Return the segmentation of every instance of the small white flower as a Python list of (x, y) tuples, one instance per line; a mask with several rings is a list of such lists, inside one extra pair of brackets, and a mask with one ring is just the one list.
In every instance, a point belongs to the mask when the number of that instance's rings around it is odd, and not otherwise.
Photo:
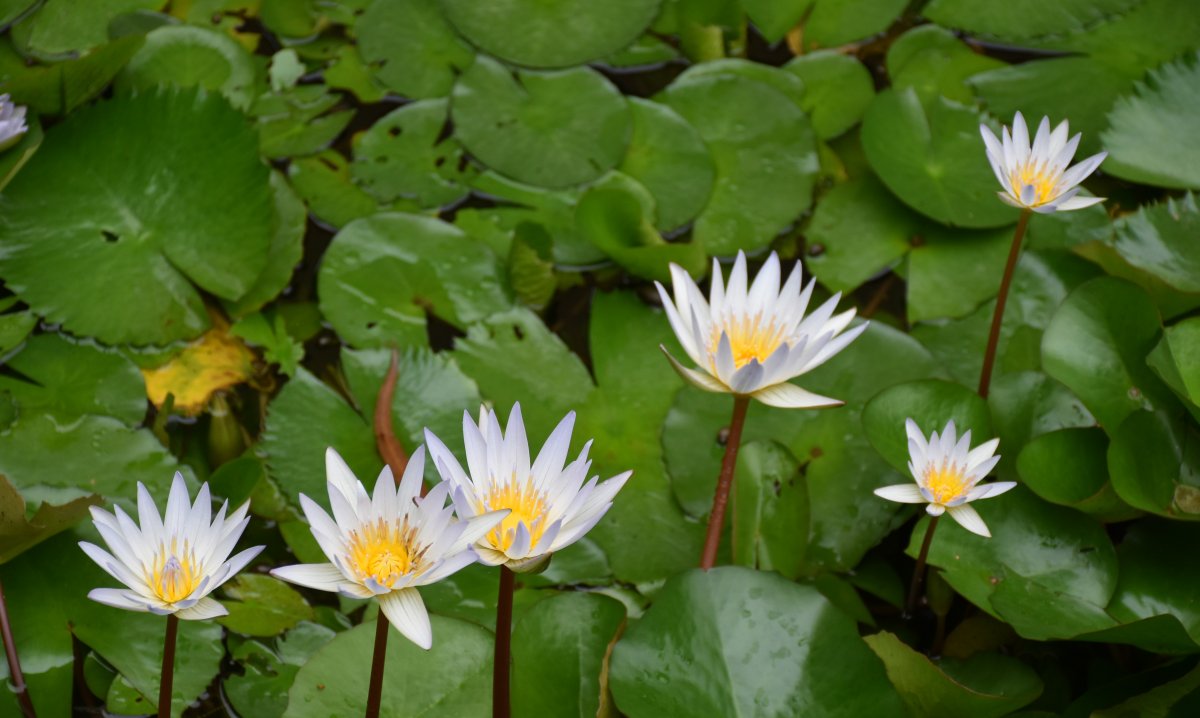
[(904, 503), (927, 503), (926, 510), (932, 517), (947, 513), (966, 529), (981, 536), (991, 537), (987, 526), (969, 502), (1002, 494), (1016, 486), (1016, 482), (995, 482), (980, 486), (976, 485), (992, 470), (1001, 457), (994, 454), (1000, 440), (992, 439), (970, 450), (971, 431), (967, 432), (958, 440), (954, 421), (949, 421), (940, 437), (935, 430), (927, 442), (916, 423), (910, 418), (905, 421), (910, 459), (908, 467), (916, 483), (887, 486), (874, 490), (876, 495), (889, 500)]
[(247, 565), (264, 547), (256, 546), (228, 558), (248, 522), (248, 502), (226, 519), (227, 503), (212, 518), (210, 490), (206, 482), (191, 505), (183, 476), (176, 472), (167, 503), (165, 517), (160, 517), (157, 507), (144, 485), (138, 482), (138, 510), (140, 527), (117, 505), (114, 515), (94, 506), (91, 510), (93, 521), (112, 554), (87, 541), (79, 544), (89, 557), (128, 589), (97, 588), (88, 593), (89, 598), (114, 607), (163, 615), (174, 614), (180, 619), (198, 620), (227, 615), (227, 610), (208, 595)]
[(508, 509), (512, 512), (475, 545), (481, 561), (490, 565), (504, 564), (513, 571), (532, 571), (543, 565), (552, 553), (570, 545), (587, 533), (611, 507), (614, 496), (633, 473), (629, 471), (598, 484), (598, 475), (585, 482), (591, 463), (587, 458), (591, 442), (586, 443), (577, 459), (564, 467), (570, 444), (575, 414), (570, 411), (550, 435), (533, 465), (519, 404), (512, 408), (506, 431), (502, 432), (495, 413), (482, 407), (478, 426), (464, 411), (463, 427), (469, 476), (443, 442), (426, 428), (426, 440), (441, 477), (454, 488), (452, 496), (460, 517), (470, 517), (489, 511)]
[(11, 102), (9, 94), (1, 94), (0, 99), (0, 150), (6, 149), (14, 144), (28, 129), (25, 119), (27, 109), (23, 106), (18, 106)]
[(751, 396), (765, 404), (783, 408), (809, 408), (841, 405), (842, 401), (810, 393), (788, 381), (813, 369), (841, 351), (867, 328), (867, 322), (843, 333), (857, 312), (853, 308), (834, 316), (840, 292), (805, 317), (816, 280), (801, 289), (801, 266), (798, 262), (781, 290), (781, 271), (779, 257), (773, 252), (749, 287), (745, 254), (739, 251), (727, 287), (724, 283), (719, 263), (714, 258), (710, 296), (707, 301), (686, 271), (672, 263), (673, 302), (661, 284), (656, 284), (672, 328), (685, 352), (700, 369), (687, 369), (662, 347), (675, 370), (688, 382), (706, 391)]
[(1092, 174), (1106, 157), (1108, 152), (1101, 152), (1068, 169), (1068, 165), (1074, 156), (1081, 136), (1079, 132), (1068, 140), (1068, 122), (1064, 120), (1051, 132), (1048, 116), (1042, 119), (1031, 148), (1027, 126), (1021, 112), (1016, 112), (1011, 133), (1005, 126), (1000, 141), (987, 126), (980, 124), (980, 130), (992, 168), (1003, 189), (998, 195), (1007, 204), (1041, 213), (1081, 209), (1102, 202), (1104, 198), (1076, 196), (1080, 189), (1079, 183)]
[(425, 446), (414, 451), (397, 486), (390, 468), (385, 466), (379, 475), (371, 496), (333, 448), (326, 451), (327, 489), (334, 518), (307, 496), (300, 494), (301, 506), (311, 526), (312, 534), (331, 563), (289, 565), (270, 571), (273, 576), (299, 585), (358, 598), (378, 597), (383, 614), (401, 633), (425, 650), (433, 645), (430, 620), (417, 586), (432, 584), (476, 561), (471, 544), (503, 518), (506, 512), (492, 512), (464, 521), (453, 520), (454, 509), (446, 503), (449, 486), (444, 482), (430, 490), (426, 497), (420, 497), (425, 461)]

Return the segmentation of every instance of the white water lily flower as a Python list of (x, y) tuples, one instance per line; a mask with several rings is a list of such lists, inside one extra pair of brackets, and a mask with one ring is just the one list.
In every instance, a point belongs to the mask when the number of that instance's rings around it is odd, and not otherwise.
[(453, 486), (453, 497), (459, 517), (470, 517), (489, 511), (508, 508), (512, 512), (475, 545), (481, 561), (490, 565), (505, 565), (512, 571), (532, 571), (543, 565), (552, 553), (571, 545), (586, 534), (608, 511), (616, 494), (632, 474), (631, 470), (598, 484), (598, 475), (585, 482), (591, 463), (587, 456), (592, 441), (586, 442), (578, 458), (564, 467), (570, 444), (575, 415), (570, 411), (552, 432), (532, 466), (527, 438), (519, 404), (515, 404), (503, 433), (495, 413), (482, 407), (478, 426), (464, 411), (463, 428), (469, 476), (443, 442), (426, 428), (425, 438), (442, 479)]
[(228, 611), (208, 595), (247, 565), (265, 547), (255, 546), (228, 558), (249, 520), (246, 516), (248, 501), (226, 519), (227, 502), (213, 518), (210, 492), (207, 482), (200, 487), (194, 506), (190, 502), (184, 478), (178, 471), (174, 477), (163, 518), (144, 484), (138, 483), (138, 509), (140, 528), (118, 505), (111, 514), (97, 507), (90, 508), (94, 523), (112, 554), (89, 542), (80, 542), (81, 549), (109, 574), (129, 588), (125, 589), (100, 588), (89, 591), (88, 598), (113, 607), (162, 615), (175, 614), (179, 619), (200, 620), (226, 615)]
[(9, 94), (1, 94), (0, 99), (0, 150), (6, 149), (14, 144), (28, 129), (25, 119), (27, 109), (23, 106), (18, 106), (11, 102)]
[(672, 328), (685, 352), (700, 369), (688, 369), (662, 347), (675, 370), (688, 382), (706, 391), (750, 396), (768, 405), (784, 408), (809, 408), (841, 405), (841, 400), (819, 396), (788, 382), (813, 369), (842, 350), (868, 327), (866, 322), (844, 333), (857, 311), (852, 308), (835, 316), (834, 312), (841, 295), (836, 294), (806, 317), (805, 313), (814, 289), (815, 279), (801, 290), (801, 266), (798, 262), (781, 290), (781, 271), (779, 258), (773, 251), (749, 287), (745, 254), (739, 251), (727, 287), (724, 283), (719, 263), (714, 258), (710, 296), (707, 301), (686, 271), (671, 263), (674, 302), (661, 284), (655, 282)]
[(449, 486), (443, 482), (429, 491), (425, 497), (420, 497), (425, 461), (425, 446), (418, 447), (411, 456), (398, 486), (389, 467), (383, 467), (370, 496), (338, 453), (331, 448), (326, 451), (327, 489), (334, 518), (303, 493), (299, 498), (313, 535), (330, 563), (289, 565), (270, 571), (274, 577), (303, 586), (338, 593), (355, 598), (377, 597), (384, 615), (403, 635), (425, 650), (432, 646), (432, 632), (429, 617), (417, 587), (438, 582), (477, 560), (470, 546), (507, 514), (502, 511), (487, 513), (465, 521), (455, 521), (453, 506), (446, 505)]
[(916, 423), (910, 418), (905, 421), (910, 459), (908, 467), (917, 484), (888, 485), (873, 492), (880, 497), (902, 503), (927, 503), (926, 511), (934, 517), (947, 513), (966, 529), (983, 537), (991, 535), (985, 523), (969, 502), (1000, 495), (1016, 486), (1015, 482), (995, 482), (983, 485), (977, 485), (994, 467), (1001, 457), (994, 454), (1000, 440), (992, 439), (971, 450), (970, 445), (971, 433), (968, 429), (959, 440), (953, 420), (949, 422), (940, 436), (935, 430), (927, 442)]
[(1096, 170), (1108, 153), (1101, 152), (1068, 169), (1068, 165), (1074, 156), (1081, 136), (1079, 132), (1068, 140), (1068, 123), (1065, 119), (1051, 132), (1049, 117), (1043, 117), (1031, 147), (1027, 125), (1021, 113), (1016, 112), (1011, 133), (1006, 126), (1002, 132), (1002, 140), (998, 139), (988, 127), (981, 124), (980, 131), (986, 146), (988, 160), (1003, 189), (999, 197), (1010, 205), (1040, 213), (1081, 209), (1102, 202), (1104, 198), (1076, 196), (1080, 189), (1079, 184)]

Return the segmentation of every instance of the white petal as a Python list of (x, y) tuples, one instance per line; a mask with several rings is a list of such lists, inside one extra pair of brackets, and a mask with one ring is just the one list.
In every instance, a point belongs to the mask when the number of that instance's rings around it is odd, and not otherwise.
[(745, 307), (747, 296), (748, 279), (747, 264), (745, 253), (739, 249), (726, 289), (726, 301), (730, 311), (740, 312)]
[(950, 516), (964, 528), (971, 532), (981, 536), (990, 538), (991, 534), (986, 525), (975, 509), (968, 504), (962, 504), (962, 505), (951, 507), (947, 509)]
[(680, 314), (663, 286), (659, 283), (655, 282), (662, 304), (670, 325), (676, 337), (685, 351), (694, 362), (700, 363), (701, 357), (697, 347), (696, 341), (688, 324)]
[(88, 598), (108, 606), (135, 611), (146, 612), (150, 611), (148, 602), (138, 593), (126, 589), (99, 588), (91, 590), (88, 594)]
[(163, 540), (163, 525), (156, 506), (144, 484), (138, 481), (138, 491), (137, 504), (140, 528), (146, 541), (153, 545)]
[(387, 520), (406, 513), (411, 510), (414, 500), (419, 497), (424, 483), (424, 477), (426, 458), (425, 445), (419, 445), (409, 458), (399, 484), (395, 489), (395, 500), (389, 513), (382, 515)]
[(764, 373), (763, 368), (756, 358), (734, 372), (729, 387), (737, 394), (750, 394), (761, 388), (761, 381)]
[(531, 475), (535, 486), (543, 487), (553, 478), (562, 472), (570, 446), (572, 432), (575, 420), (575, 412), (571, 411), (561, 420), (543, 445), (531, 470)]
[(994, 456), (996, 450), (999, 444), (999, 438), (994, 438), (970, 450), (967, 456), (966, 461), (968, 471), (973, 470), (986, 460)]
[(772, 251), (767, 260), (757, 274), (748, 295), (747, 313), (752, 314), (765, 310), (772, 303), (776, 301), (780, 292), (781, 270), (778, 255)]
[(280, 567), (271, 570), (269, 574), (276, 578), (294, 584), (323, 591), (336, 592), (340, 584), (348, 579), (333, 563), (321, 563), (319, 564), (299, 564)]
[(406, 637), (418, 646), (427, 650), (432, 647), (432, 631), (428, 613), (416, 588), (390, 592), (379, 597), (380, 607), (389, 622)]
[(1101, 152), (1079, 162), (1079, 163), (1067, 170), (1060, 181), (1063, 186), (1070, 187), (1079, 184), (1096, 170), (1107, 156), (1107, 152)]
[(186, 620), (204, 620), (218, 617), (228, 615), (228, 610), (215, 600), (210, 597), (205, 597), (192, 606), (188, 608), (176, 611), (175, 614), (179, 619)]
[(913, 504), (920, 503), (926, 503), (926, 499), (922, 494), (918, 486), (911, 483), (906, 483), (878, 488), (874, 490), (874, 494), (888, 500), (896, 502)]
[(1012, 139), (1014, 152), (1018, 163), (1024, 163), (1028, 160), (1030, 153), (1030, 147), (1028, 131), (1026, 123), (1022, 114), (1018, 110), (1014, 117), (1012, 132)]
[(757, 390), (751, 396), (764, 404), (780, 408), (818, 408), (839, 406), (845, 403), (840, 400), (818, 395), (808, 391), (794, 384), (785, 382)]
[(1010, 490), (1016, 486), (1016, 482), (1006, 481), (1000, 481), (991, 483), (979, 485), (970, 490), (967, 495), (967, 500), (971, 501), (998, 496)]
[(927, 513), (932, 516), (938, 516), (942, 515), (947, 508), (939, 504), (933, 503), (929, 503), (926, 507)]
[(326, 462), (327, 482), (335, 486), (348, 502), (353, 502), (357, 489), (361, 484), (337, 451), (330, 447), (326, 451)]
[(1106, 198), (1100, 197), (1090, 197), (1076, 196), (1059, 203), (1056, 208), (1059, 211), (1069, 211), (1081, 209), (1095, 205), (1105, 201)]
[(1031, 151), (1032, 156), (1035, 160), (1049, 159), (1048, 153), (1050, 140), (1050, 133), (1049, 118), (1044, 116), (1039, 124), (1033, 143)]
[(675, 371), (687, 382), (705, 391), (717, 393), (730, 393), (730, 389), (718, 380), (706, 373), (696, 370), (686, 368), (675, 359), (664, 346), (660, 345), (660, 348), (667, 357)]

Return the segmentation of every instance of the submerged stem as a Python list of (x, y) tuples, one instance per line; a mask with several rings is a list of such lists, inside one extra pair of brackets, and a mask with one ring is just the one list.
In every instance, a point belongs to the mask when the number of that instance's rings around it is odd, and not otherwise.
[(368, 696), (365, 714), (365, 718), (377, 718), (381, 708), (381, 699), (389, 624), (388, 619), (380, 609), (377, 618), (377, 624)]
[(6, 600), (4, 596), (2, 584), (0, 587), (0, 633), (3, 639), (4, 648), (9, 668), (10, 680), (12, 684), (11, 689), (14, 693), (23, 715), (27, 718), (36, 718), (36, 713), (25, 682), (14, 640), (12, 635)]
[(918, 557), (911, 581), (905, 608), (906, 613), (911, 616), (915, 611), (924, 577), (927, 557), (936, 526), (940, 517), (933, 516), (928, 525)]
[(746, 396), (735, 396), (733, 413), (720, 474), (707, 526), (706, 536), (700, 564), (700, 568), (707, 570), (713, 567), (716, 561), (728, 498), (732, 484), (738, 451), (740, 446), (743, 426), (750, 399)]
[(1031, 214), (1031, 210), (1023, 210), (1015, 231), (999, 291), (990, 330), (979, 383), (978, 392), (981, 397), (987, 398), (990, 385), (1004, 312), (1011, 283), (1019, 255), (1021, 245)]
[(175, 614), (171, 613), (167, 617), (166, 633), (164, 643), (164, 650), (160, 678), (158, 713), (159, 718), (170, 718), (173, 687), (173, 680), (178, 624), (179, 620)]
[(513, 595), (515, 586), (515, 573), (502, 564), (500, 570), (500, 582), (497, 606), (495, 648), (494, 653), (493, 700), (493, 718), (511, 718), (510, 679), (511, 630)]

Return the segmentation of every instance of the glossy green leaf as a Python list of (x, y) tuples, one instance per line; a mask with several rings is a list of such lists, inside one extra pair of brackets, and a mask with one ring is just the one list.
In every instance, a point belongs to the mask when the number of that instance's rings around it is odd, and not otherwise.
[(625, 618), (625, 608), (616, 600), (596, 594), (566, 593), (539, 602), (522, 615), (513, 627), (512, 662), (512, 702), (514, 715), (576, 715), (582, 718), (595, 716), (604, 700), (601, 676), (608, 648)]
[(906, 473), (909, 456), (905, 425), (907, 419), (912, 418), (927, 438), (934, 430), (940, 434), (947, 423), (953, 419), (960, 437), (969, 429), (972, 433), (972, 446), (980, 444), (994, 436), (986, 402), (973, 391), (959, 384), (930, 379), (899, 384), (883, 391), (868, 402), (863, 410), (862, 423), (868, 439), (884, 459), (900, 472)]
[(458, 78), (454, 91), (451, 111), (458, 140), (478, 161), (518, 181), (546, 187), (564, 187), (593, 180), (619, 163), (629, 142), (632, 122), (628, 105), (618, 91), (600, 74), (586, 67), (555, 71), (511, 71), (492, 59), (480, 58)]
[(1133, 94), (1119, 98), (1108, 116), (1109, 129), (1104, 132), (1102, 140), (1110, 155), (1104, 166), (1105, 171), (1115, 176), (1136, 182), (1174, 188), (1200, 188), (1200, 155), (1191, 143), (1179, 141), (1188, 136), (1191, 120), (1200, 110), (1200, 56), (1193, 55), (1174, 63), (1163, 65), (1150, 73), (1146, 81), (1137, 83)]
[(223, 94), (234, 107), (245, 110), (250, 106), (255, 93), (256, 70), (250, 55), (236, 40), (220, 32), (189, 25), (165, 25), (146, 34), (144, 42), (116, 79), (116, 87), (124, 91), (144, 91), (159, 85), (172, 85), (180, 87), (200, 87)]
[(293, 627), (301, 621), (312, 620), (314, 616), (312, 608), (297, 591), (287, 584), (268, 576), (249, 574), (241, 574), (225, 585), (222, 590), (226, 598), (223, 604), (230, 613), (216, 621), (231, 631), (251, 636), (276, 636)]
[(808, 113), (818, 140), (827, 140), (841, 135), (860, 121), (875, 94), (875, 88), (870, 74), (864, 65), (855, 58), (832, 50), (823, 50), (802, 54), (788, 62), (783, 68), (803, 80), (805, 91), (800, 106)]
[(1127, 517), (1132, 513), (1130, 507), (1119, 499), (1108, 479), (1107, 453), (1109, 442), (1103, 431), (1097, 428), (1072, 428), (1045, 433), (1030, 441), (1020, 452), (1016, 466), (1022, 482), (1042, 498), (1053, 503), (1069, 506), (1097, 516), (1101, 519)]
[(935, 25), (923, 25), (906, 32), (889, 47), (886, 60), (888, 73), (894, 89), (913, 88), (924, 104), (929, 105), (939, 96), (969, 105), (974, 103), (974, 93), (965, 83), (965, 79), (977, 73), (1008, 66), (1000, 61), (973, 51), (950, 31)]
[(1195, 196), (1189, 193), (1176, 200), (1170, 197), (1165, 202), (1143, 206), (1138, 212), (1122, 217), (1115, 225), (1114, 247), (1128, 263), (1153, 275), (1172, 287), (1184, 292), (1200, 293), (1200, 252), (1196, 251), (1194, 238), (1200, 233), (1200, 211), (1197, 207)]
[[(1032, 35), (1079, 32), (1110, 15), (1124, 11), (1136, 4), (1136, 0), (1066, 0), (1049, 5), (1032, 0), (1017, 0), (1002, 4), (994, 4), (979, 0), (931, 0), (922, 12), (931, 20), (945, 26), (1010, 40), (1028, 37)], [(1036, 23), (1030, 20), (1036, 16)]]
[(582, 0), (501, 0), (486, 4), (465, 0), (439, 0), (443, 12), (458, 31), (476, 46), (493, 56), (518, 65), (550, 68), (574, 66), (598, 59), (627, 47), (649, 26), (658, 13), (660, 0), (611, 0), (602, 4)]
[(235, 709), (241, 714), (259, 716), (263, 718), (278, 718), (283, 715), (288, 703), (288, 693), (300, 668), (312, 654), (326, 644), (336, 635), (333, 630), (313, 622), (301, 622), (269, 647), (257, 641), (247, 641), (231, 651), (231, 657), (238, 662), (244, 673), (228, 676), (222, 683), (223, 692)]
[(707, 205), (693, 224), (693, 238), (712, 254), (733, 254), (739, 249), (750, 251), (764, 247), (811, 205), (811, 193), (817, 170), (817, 161), (812, 130), (803, 111), (778, 90), (769, 85), (734, 74), (718, 74), (671, 85), (661, 98), (697, 130), (712, 154), (716, 167), (716, 183)]
[(813, 4), (813, 0), (743, 0), (742, 5), (747, 15), (767, 40), (773, 43), (783, 38), (804, 16), (809, 7)]
[(788, 578), (796, 578), (803, 574), (804, 550), (807, 546), (810, 520), (810, 509), (806, 483), (803, 479), (798, 462), (779, 444), (761, 441), (748, 443), (740, 450), (732, 499), (732, 556), (736, 564), (766, 571), (775, 571)]
[(738, 78), (768, 85), (787, 97), (797, 106), (803, 108), (806, 90), (803, 80), (793, 73), (784, 72), (779, 68), (738, 58), (725, 58), (706, 61), (690, 66), (675, 79), (671, 86), (677, 87), (705, 78), (721, 77)]
[(961, 716), (996, 717), (1007, 715), (1036, 699), (1043, 690), (1043, 682), (1031, 667), (1013, 658), (995, 653), (981, 653), (963, 661), (948, 657), (936, 662), (907, 646), (895, 635), (886, 631), (865, 637), (866, 642), (885, 664), (889, 678), (912, 713), (930, 718), (956, 718)]
[(498, 260), (487, 248), (452, 225), (433, 218), (407, 214), (386, 213), (351, 222), (337, 234), (323, 258), (318, 279), (321, 310), (346, 341), (360, 347), (397, 346), (421, 346), (426, 344), (426, 311), (462, 328), (512, 304), (498, 270)]
[[(267, 262), (273, 217), (267, 171), (257, 156), (255, 139), (240, 116), (221, 97), (182, 91), (107, 101), (75, 114), (49, 132), (41, 149), (5, 190), (0, 228), (0, 276), (38, 313), (76, 333), (96, 337), (111, 343), (162, 343), (198, 335), (210, 324), (198, 290), (236, 301), (251, 288)], [(148, 182), (161, 189), (154, 193), (144, 192)], [(125, 290), (134, 283), (140, 288), (135, 295)]]
[(276, 223), (269, 248), (266, 266), (247, 292), (237, 300), (226, 303), (227, 311), (234, 316), (242, 316), (257, 310), (278, 296), (292, 280), (293, 273), (302, 258), (304, 237), (307, 225), (307, 212), (304, 204), (280, 173), (272, 172), (269, 182), (273, 191), (276, 216)]
[(1180, 397), (1190, 402), (1192, 406), (1200, 404), (1200, 319), (1190, 318), (1165, 329), (1163, 338), (1154, 351), (1147, 358), (1148, 363)]
[[(417, 715), (433, 718), (481, 718), (490, 714), (492, 634), (482, 628), (459, 620), (433, 615), (431, 620), (434, 639), (431, 651), (423, 651), (390, 627), (384, 675), (384, 689), (380, 715), (390, 718)], [(300, 718), (317, 715), (352, 715), (362, 710), (366, 699), (376, 622), (370, 621), (340, 634), (314, 654), (296, 675), (285, 716)]]
[(109, 23), (119, 15), (139, 10), (159, 10), (165, 4), (164, 0), (98, 0), (79, 7), (70, 0), (47, 0), (37, 11), (26, 16), (13, 28), (12, 33), (16, 45), (31, 54), (43, 59), (61, 59), (65, 56), (102, 45), (109, 39), (107, 32)]
[(1046, 330), (1042, 344), (1043, 360), (1047, 374), (1060, 381), (1079, 397), (1111, 436), (1127, 416), (1140, 409), (1169, 406), (1169, 391), (1145, 364), (1145, 356), (1156, 344), (1161, 325), (1157, 310), (1144, 292), (1132, 284), (1112, 278), (1099, 278), (1083, 284), (1069, 295), (1057, 311)]
[(670, 282), (669, 265), (674, 264), (682, 267), (691, 274), (702, 274), (708, 259), (702, 247), (690, 242), (666, 243), (643, 213), (643, 209), (636, 195), (614, 188), (595, 188), (584, 194), (576, 208), (576, 224), (579, 232), (631, 273), (637, 276), (664, 282)]
[(313, 216), (320, 221), (334, 227), (341, 227), (356, 219), (374, 214), (379, 208), (375, 199), (350, 181), (349, 164), (346, 159), (336, 152), (325, 152), (313, 157), (297, 159), (291, 162), (288, 169), (288, 179), (298, 195), (304, 200)]
[(7, 75), (0, 84), (0, 90), (11, 95), (14, 102), (27, 106), (39, 113), (58, 115), (71, 111), (103, 92), (120, 70), (141, 47), (144, 39), (140, 36), (130, 36), (104, 45), (78, 58), (45, 66), (26, 67), (22, 64), (3, 73)]
[(824, 286), (834, 291), (849, 291), (858, 287), (893, 264), (910, 250), (910, 242), (922, 224), (921, 219), (899, 201), (873, 176), (867, 175), (836, 186), (825, 195), (817, 206), (806, 233), (809, 251), (804, 265)]
[(631, 96), (629, 102), (633, 124), (633, 130), (627, 152), (618, 169), (641, 183), (654, 196), (656, 208), (655, 226), (664, 231), (675, 229), (696, 217), (704, 207), (712, 190), (715, 177), (714, 163), (708, 149), (695, 129), (668, 106)]
[(875, 97), (863, 120), (862, 142), (871, 166), (885, 184), (906, 204), (937, 221), (955, 226), (973, 228), (997, 227), (1010, 224), (1017, 218), (1017, 211), (996, 198), (998, 186), (987, 160), (979, 130), (980, 119), (974, 110), (940, 98), (923, 107), (916, 90), (886, 90)]
[(1136, 508), (1175, 518), (1200, 519), (1200, 437), (1196, 436), (1195, 427), (1186, 425), (1177, 417), (1166, 412), (1137, 411), (1133, 413), (1111, 434), (1112, 440), (1108, 453), (1108, 465), (1114, 487), (1122, 499)]
[(669, 580), (646, 615), (626, 631), (614, 650), (610, 676), (617, 707), (630, 717), (673, 715), (763, 716), (772, 715), (835, 716), (870, 712), (885, 715), (899, 714), (903, 709), (878, 660), (860, 642), (853, 621), (831, 605), (817, 591), (770, 574), (737, 567), (722, 567), (705, 572), (694, 570)]
[(1126, 623), (1158, 616), (1169, 616), (1181, 621), (1192, 641), (1200, 647), (1200, 614), (1194, 600), (1197, 588), (1194, 584), (1199, 573), (1196, 568), (1197, 555), (1188, 548), (1194, 546), (1198, 533), (1197, 525), (1159, 520), (1148, 520), (1133, 524), (1117, 550), (1120, 563), (1120, 573), (1116, 591), (1107, 609), (1113, 616)]
[(1079, 399), (1060, 383), (1039, 372), (1025, 371), (995, 377), (988, 399), (996, 434), (1000, 439), (1001, 462), (997, 466), (997, 472), (1007, 478), (1015, 476), (1019, 454), (1030, 441), (1045, 434), (1065, 429), (1083, 429), (1095, 427), (1095, 420)]
[(467, 69), (474, 61), (474, 50), (459, 37), (443, 16), (438, 3), (425, 0), (376, 0), (368, 5), (356, 24), (359, 49), (365, 62), (373, 68), (380, 81), (391, 90), (413, 98), (442, 97), (448, 95), (458, 74)]
[(901, 14), (907, 5), (903, 0), (815, 0), (811, 12), (803, 24), (805, 48), (813, 49), (841, 46), (879, 34), (888, 28)]
[(995, 296), (999, 289), (1011, 243), (1011, 231), (1007, 228), (981, 232), (950, 231), (930, 226), (922, 236), (922, 242), (910, 252), (908, 264), (907, 307), (909, 321), (914, 322), (943, 317), (958, 317), (968, 314), (985, 301)]

